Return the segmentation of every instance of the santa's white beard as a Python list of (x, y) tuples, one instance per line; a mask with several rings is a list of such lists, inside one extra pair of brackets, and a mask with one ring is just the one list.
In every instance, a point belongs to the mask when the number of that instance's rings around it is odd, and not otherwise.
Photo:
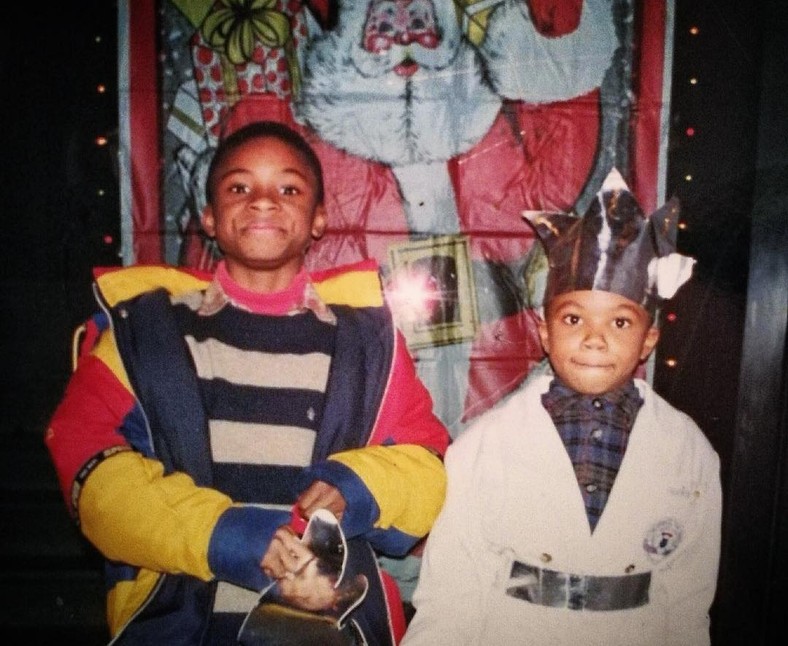
[[(358, 51), (350, 52), (333, 34), (313, 43), (306, 56), (304, 80), (296, 106), (297, 115), (317, 131), (322, 138), (347, 152), (394, 167), (413, 164), (445, 161), (472, 148), (487, 132), (499, 111), (501, 100), (492, 91), (483, 78), (481, 65), (473, 48), (464, 41), (456, 45), (456, 56), (446, 66), (439, 68), (422, 66), (410, 77), (399, 76), (392, 70), (395, 62), (401, 62), (397, 52), (387, 52), (384, 56), (366, 55), (362, 71), (353, 61), (361, 62)], [(429, 64), (431, 52), (424, 50), (413, 58)]]

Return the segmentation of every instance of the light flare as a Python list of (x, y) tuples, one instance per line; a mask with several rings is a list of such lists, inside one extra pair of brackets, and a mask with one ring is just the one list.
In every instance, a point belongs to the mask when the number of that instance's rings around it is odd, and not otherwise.
[(421, 271), (410, 268), (397, 273), (390, 282), (386, 289), (386, 299), (396, 319), (409, 324), (427, 323), (432, 318), (440, 303), (442, 297), (440, 288), (434, 276), (425, 271)]

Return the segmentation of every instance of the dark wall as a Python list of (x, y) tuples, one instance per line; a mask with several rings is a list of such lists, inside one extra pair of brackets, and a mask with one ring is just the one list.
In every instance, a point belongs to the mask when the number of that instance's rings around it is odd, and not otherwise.
[[(90, 292), (90, 267), (97, 264), (118, 264), (117, 245), (118, 216), (116, 162), (112, 144), (117, 126), (117, 53), (116, 6), (111, 0), (24, 7), (19, 11), (38, 12), (27, 21), (3, 20), (0, 69), (2, 122), (0, 148), (5, 157), (0, 165), (0, 248), (2, 252), (0, 279), (0, 412), (0, 558), (3, 564), (0, 570), (0, 634), (8, 644), (77, 643), (87, 646), (106, 643), (101, 572), (98, 556), (79, 534), (68, 516), (43, 444), (44, 428), (70, 373), (71, 331), (93, 308)], [(109, 136), (110, 145), (97, 147), (94, 140), (101, 135)], [(99, 83), (107, 84), (105, 93), (97, 92)]]
[(786, 41), (788, 5), (775, 0), (764, 4), (758, 112), (756, 178), (752, 216), (751, 251), (736, 427), (733, 439), (726, 520), (726, 541), (721, 574), (719, 602), (719, 629), (727, 643), (782, 644), (788, 631), (788, 481), (786, 477), (788, 426), (787, 336), (788, 314), (788, 88)]
[[(699, 259), (695, 274), (667, 308), (655, 371), (655, 388), (697, 421), (721, 455), (724, 503), (723, 546), (718, 593), (711, 618), (714, 645), (781, 644), (788, 628), (788, 553), (786, 457), (786, 320), (788, 316), (788, 100), (786, 47), (788, 12), (780, 0), (753, 3), (719, 2), (677, 2), (668, 189), (681, 198), (685, 228), (678, 239), (681, 250)], [(689, 33), (692, 26), (698, 27), (697, 36)], [(685, 131), (694, 126), (693, 137)]]
[[(69, 4), (50, 11), (31, 31), (5, 22), (3, 38), (2, 78), (3, 108), (2, 149), (6, 156), (2, 166), (2, 279), (2, 319), (3, 359), (2, 384), (3, 436), (9, 433), (39, 432), (59, 394), (69, 370), (70, 331), (90, 309), (89, 275), (91, 264), (117, 264), (118, 215), (116, 161), (112, 145), (96, 146), (95, 137), (107, 134), (112, 141), (117, 127), (117, 39), (115, 2), (95, 2), (82, 4), (77, 12)], [(97, 92), (98, 84), (106, 83), (106, 93)]]

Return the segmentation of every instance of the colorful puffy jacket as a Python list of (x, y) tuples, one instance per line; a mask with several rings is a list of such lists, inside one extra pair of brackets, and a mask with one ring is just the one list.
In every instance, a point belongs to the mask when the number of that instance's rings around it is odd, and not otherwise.
[[(192, 431), (207, 423), (186, 352), (169, 313), (169, 295), (205, 288), (210, 277), (170, 267), (130, 267), (97, 276), (96, 291), (103, 310), (89, 326), (112, 324), (96, 337), (91, 353), (82, 356), (53, 417), (46, 438), (66, 500), (83, 533), (108, 559), (108, 622), (116, 643), (199, 644), (210, 613), (215, 582), (222, 578), (258, 591), (269, 583), (258, 566), (274, 530), (289, 520), (289, 514), (238, 504), (211, 486), (210, 452), (204, 435)], [(364, 263), (311, 276), (312, 283), (337, 315), (337, 340), (324, 414), (310, 467), (302, 473), (302, 489), (316, 478), (338, 486), (348, 504), (341, 524), (351, 542), (364, 544), (364, 549), (355, 548), (372, 584), (368, 598), (355, 614), (370, 644), (396, 642), (405, 630), (399, 608), (389, 604), (397, 586), (379, 569), (370, 545), (388, 554), (403, 554), (428, 532), (443, 500), (446, 479), (441, 459), (449, 440), (445, 429), (432, 414), (430, 396), (418, 379), (404, 343), (382, 302), (376, 265)]]

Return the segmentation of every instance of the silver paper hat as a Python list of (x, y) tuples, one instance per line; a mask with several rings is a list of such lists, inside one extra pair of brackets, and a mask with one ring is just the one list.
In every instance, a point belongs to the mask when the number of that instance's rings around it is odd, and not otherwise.
[(595, 290), (616, 293), (642, 305), (652, 316), (663, 300), (671, 298), (690, 277), (695, 259), (676, 253), (677, 224), (680, 210), (678, 199), (674, 197), (647, 218), (616, 168), (610, 171), (601, 188), (582, 217), (573, 214), (541, 211), (526, 211), (521, 215), (531, 223), (540, 238), (546, 252), (549, 266), (543, 303), (547, 304), (556, 295), (572, 291)]

